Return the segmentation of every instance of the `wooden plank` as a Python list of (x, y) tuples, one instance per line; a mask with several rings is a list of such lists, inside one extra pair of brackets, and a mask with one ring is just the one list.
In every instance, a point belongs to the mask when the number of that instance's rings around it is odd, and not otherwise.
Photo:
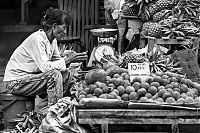
[(200, 122), (200, 115), (198, 111), (180, 110), (143, 110), (125, 109), (79, 109), (77, 113), (78, 113), (78, 123), (81, 124), (91, 124), (89, 123), (98, 124), (103, 124), (102, 126), (106, 124), (155, 124), (171, 124), (173, 128), (175, 125), (182, 124), (199, 124)]
[[(64, 0), (63, 5), (64, 3), (63, 10), (69, 12), (68, 7), (68, 0)], [(64, 36), (68, 36), (69, 32), (68, 34), (70, 26), (70, 24), (68, 28), (67, 27), (66, 35)]]
[(90, 17), (90, 21), (91, 25), (94, 25), (95, 23), (94, 24), (95, 20), (94, 22), (95, 18), (95, 4), (94, 6), (95, 1), (93, 0), (91, 0), (90, 7), (90, 12), (88, 13), (92, 14), (88, 17)]
[(80, 109), (79, 112), (80, 115), (82, 115), (82, 117), (88, 117), (92, 115), (95, 116), (106, 116), (123, 117), (136, 117), (134, 116), (152, 117), (156, 116), (163, 117), (171, 117), (169, 118), (178, 117), (183, 117), (187, 116), (188, 117), (197, 116), (195, 117), (200, 118), (200, 113), (198, 111), (186, 110), (152, 110), (130, 109)]
[(70, 11), (68, 9), (68, 3), (69, 1), (68, 0), (64, 0), (64, 5), (63, 9), (66, 11)]
[(172, 39), (164, 40), (162, 39), (148, 38), (148, 45), (149, 43), (148, 47), (148, 51), (151, 51), (153, 48), (155, 43), (156, 44), (160, 45), (160, 44), (169, 46), (169, 49), (171, 49), (172, 45), (187, 45), (191, 43), (192, 42), (194, 41), (192, 39), (188, 39), (182, 40)]
[(64, 9), (64, 0), (58, 0), (58, 8), (62, 10)]
[(128, 23), (127, 19), (123, 19), (121, 14), (120, 16), (119, 14), (118, 23), (118, 30), (119, 28), (118, 37), (118, 51), (121, 55), (124, 51), (123, 52), (124, 47), (124, 35), (126, 31), (128, 24)]
[(94, 50), (95, 45), (98, 46), (95, 44), (93, 42), (94, 37), (90, 34), (89, 38), (88, 39), (89, 44), (88, 42), (87, 47), (87, 48), (90, 54), (91, 52), (92, 54), (93, 48)]
[(144, 119), (140, 118), (128, 119), (120, 118), (122, 119), (118, 118), (102, 118), (94, 117), (92, 118), (83, 118), (85, 119), (80, 118), (78, 119), (78, 123), (81, 124), (90, 124), (91, 122), (97, 124), (148, 124), (146, 125), (153, 124), (170, 124), (168, 125), (173, 124), (199, 124), (200, 122), (200, 120), (198, 119), (169, 119), (153, 118)]
[(102, 133), (108, 133), (108, 124), (101, 124), (101, 129)]
[[(95, 1), (91, 0), (90, 8), (89, 13), (90, 14), (92, 15), (88, 15), (89, 19), (89, 22), (88, 20), (87, 25), (90, 24), (91, 25), (95, 25), (95, 12), (96, 14), (95, 3), (93, 3), (98, 1)], [(91, 31), (86, 31), (87, 35), (86, 37), (87, 39), (88, 48), (90, 52), (93, 47), (94, 47), (93, 42), (93, 38), (90, 32)]]
[[(85, 18), (86, 20), (85, 15), (86, 10), (85, 5), (86, 0), (82, 0), (81, 7), (81, 14), (82, 12), (81, 17), (81, 28), (80, 26), (81, 30), (81, 39), (85, 46), (86, 45), (87, 45), (85, 38), (85, 32), (84, 28), (85, 24)], [(86, 49), (87, 51), (87, 48)]]
[(67, 5), (69, 12), (71, 12), (72, 17), (72, 21), (69, 27), (68, 34), (68, 36), (72, 36), (73, 22), (73, 14), (74, 16), (73, 10), (72, 3), (73, 5), (73, 0), (68, 0), (68, 5)]
[[(151, 38), (147, 38), (148, 40), (148, 45), (149, 43), (148, 48), (149, 52), (154, 46), (154, 44), (159, 44), (157, 45), (161, 44), (164, 45), (168, 45), (170, 50), (173, 44), (174, 45), (187, 45), (192, 43), (195, 44), (193, 45), (198, 44), (197, 47), (198, 48), (199, 46), (199, 38), (193, 37), (195, 38), (181, 40), (173, 39), (161, 39)], [(198, 50), (197, 51), (196, 55), (197, 53), (198, 55)]]
[(90, 20), (89, 15), (91, 9), (90, 8), (90, 0), (86, 0), (85, 3), (85, 25), (89, 25), (89, 18)]
[(127, 19), (131, 19), (129, 20), (134, 19), (138, 19), (138, 17), (136, 16), (131, 16), (121, 15), (122, 18)]
[(77, 36), (76, 31), (77, 33), (77, 7), (76, 9), (77, 5), (77, 0), (73, 0), (73, 6), (72, 4), (73, 10), (72, 8), (73, 14), (73, 23), (72, 32), (72, 36)]
[[(67, 6), (68, 2), (67, 4), (68, 0), (63, 0), (63, 7), (62, 8), (64, 11), (68, 11)], [(65, 36), (68, 36), (69, 26), (66, 30), (66, 32)]]
[(103, 24), (104, 26), (105, 22), (105, 13), (104, 4), (104, 0), (99, 0), (99, 24)]
[[(89, 25), (89, 21), (90, 17), (89, 19), (89, 13), (91, 9), (90, 8), (90, 0), (86, 0), (85, 3), (85, 10), (86, 8), (85, 13), (85, 24), (83, 25)], [(86, 30), (84, 35), (84, 39), (87, 46), (88, 45), (90, 48), (90, 44), (88, 39), (89, 37), (89, 31)]]
[(95, 0), (94, 6), (95, 16), (95, 25), (98, 25), (99, 23), (99, 0)]
[(26, 0), (21, 0), (21, 18), (20, 23), (22, 24), (26, 24), (25, 15), (25, 10), (26, 12), (25, 8)]
[(77, 22), (78, 20), (77, 25), (77, 36), (81, 37), (80, 36), (81, 30), (81, 0), (78, 0), (77, 7)]
[(154, 42), (156, 44), (163, 44), (170, 45), (168, 44), (173, 45), (186, 45), (191, 43), (192, 42), (194, 41), (191, 39), (180, 40), (174, 39), (166, 39), (168, 40), (160, 39), (153, 39), (149, 38), (148, 40)]
[(84, 32), (85, 18), (85, 1), (87, 0), (80, 0), (82, 1), (81, 4), (81, 27), (82, 25), (81, 29), (82, 33), (81, 31), (81, 40), (85, 42), (87, 44), (85, 41), (85, 36), (84, 38), (85, 32)]
[[(128, 132), (121, 132), (115, 131), (117, 132), (111, 132), (114, 133), (158, 133), (158, 132), (145, 132), (147, 131), (143, 132), (139, 131), (139, 132), (134, 131)], [(159, 133), (171, 133), (173, 132), (161, 132), (159, 131)], [(179, 132), (174, 132), (177, 133)]]
[(140, 46), (139, 47), (140, 49), (145, 48), (146, 44), (145, 43), (145, 39), (141, 38), (140, 41)]

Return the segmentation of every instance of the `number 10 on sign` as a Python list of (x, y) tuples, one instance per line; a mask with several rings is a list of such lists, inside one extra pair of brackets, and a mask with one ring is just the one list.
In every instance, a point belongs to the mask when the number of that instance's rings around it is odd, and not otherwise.
[(128, 69), (129, 75), (150, 75), (150, 73), (149, 64), (145, 62), (141, 63), (128, 63)]

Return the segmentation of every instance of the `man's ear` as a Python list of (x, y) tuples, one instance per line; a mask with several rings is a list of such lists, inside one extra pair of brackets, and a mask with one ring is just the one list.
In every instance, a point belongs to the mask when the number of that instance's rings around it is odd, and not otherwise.
[(56, 29), (57, 24), (55, 22), (52, 26), (52, 29)]

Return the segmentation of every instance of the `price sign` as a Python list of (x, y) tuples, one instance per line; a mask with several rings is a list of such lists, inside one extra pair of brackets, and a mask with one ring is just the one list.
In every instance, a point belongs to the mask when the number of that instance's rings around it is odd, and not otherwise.
[(129, 75), (136, 75), (140, 76), (145, 75), (150, 75), (150, 71), (149, 64), (146, 62), (142, 62), (144, 63), (128, 63), (128, 69)]

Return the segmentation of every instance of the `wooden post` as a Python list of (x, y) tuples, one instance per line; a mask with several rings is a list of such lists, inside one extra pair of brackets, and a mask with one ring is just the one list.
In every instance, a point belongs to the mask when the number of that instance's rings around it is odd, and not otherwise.
[(26, 24), (25, 19), (25, 5), (27, 1), (28, 0), (21, 0), (21, 20), (20, 24)]
[(21, 17), (20, 24), (24, 24), (23, 25), (27, 24), (28, 17), (29, 7), (30, 2), (33, 2), (30, 0), (21, 0)]
[(121, 15), (119, 15), (118, 20), (118, 28), (119, 32), (118, 35), (118, 50), (119, 54), (121, 54), (125, 51), (123, 51), (124, 47), (124, 42), (123, 44), (124, 41), (123, 40), (127, 25), (127, 20), (125, 19), (123, 19)]
[(58, 0), (58, 8), (62, 10), (64, 9), (64, 5), (63, 4), (64, 0)]
[(174, 123), (171, 125), (171, 132), (174, 133), (179, 133), (179, 129), (178, 124)]
[(140, 38), (140, 44), (139, 48), (141, 49), (145, 47), (145, 38)]
[(108, 124), (101, 124), (101, 132), (104, 133), (108, 133)]
[(154, 46), (155, 42), (156, 44), (155, 40), (156, 39), (148, 38), (148, 52), (152, 50)]

